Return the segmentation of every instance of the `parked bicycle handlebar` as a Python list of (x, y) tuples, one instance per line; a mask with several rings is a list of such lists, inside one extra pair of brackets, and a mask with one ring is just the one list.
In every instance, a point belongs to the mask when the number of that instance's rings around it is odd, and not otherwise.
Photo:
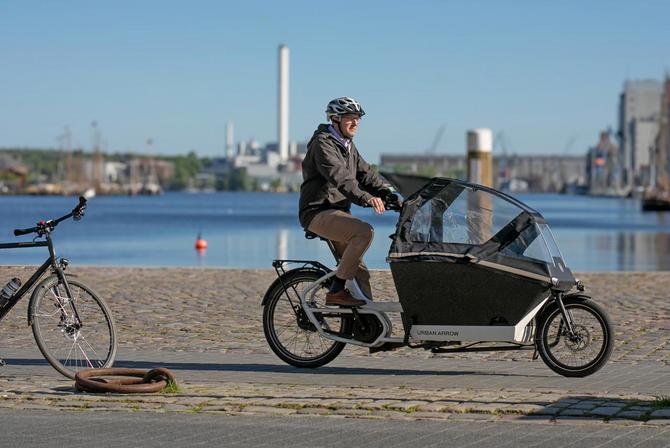
[(87, 199), (81, 195), (79, 198), (79, 204), (69, 213), (57, 219), (46, 221), (41, 221), (37, 223), (37, 226), (31, 228), (19, 229), (14, 229), (14, 235), (19, 236), (32, 233), (36, 233), (40, 236), (52, 230), (61, 222), (71, 217), (75, 220), (80, 220), (84, 215), (84, 211), (86, 207)]

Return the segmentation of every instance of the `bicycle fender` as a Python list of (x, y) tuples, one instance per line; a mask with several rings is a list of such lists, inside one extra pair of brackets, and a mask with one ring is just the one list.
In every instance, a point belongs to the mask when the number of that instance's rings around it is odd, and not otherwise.
[[(578, 292), (567, 294), (563, 296), (563, 300), (569, 299), (578, 301), (582, 302), (583, 301), (593, 299), (589, 295)], [(545, 304), (541, 310), (536, 315), (538, 318), (542, 316), (553, 306), (557, 306), (555, 300), (549, 299)]]
[(592, 297), (586, 294), (580, 293), (582, 292), (576, 292), (578, 293), (573, 293), (564, 295), (563, 298), (566, 299), (575, 299), (581, 301), (587, 300), (591, 300), (593, 298)]
[(293, 275), (295, 272), (302, 271), (316, 272), (322, 275), (326, 275), (327, 273), (321, 270), (312, 268), (297, 268), (288, 271), (283, 274), (273, 281), (273, 282), (267, 290), (261, 302), (261, 306), (265, 306), (272, 292), (277, 288), (281, 288), (283, 284), (282, 281), (284, 278), (288, 278), (289, 275)]
[[(56, 274), (52, 274), (47, 277), (41, 281), (35, 286), (31, 295), (27, 309), (27, 318), (28, 326), (32, 325), (32, 314), (34, 300), (40, 288), (47, 282), (54, 278), (58, 278)], [(76, 277), (76, 274), (64, 273), (65, 277)]]

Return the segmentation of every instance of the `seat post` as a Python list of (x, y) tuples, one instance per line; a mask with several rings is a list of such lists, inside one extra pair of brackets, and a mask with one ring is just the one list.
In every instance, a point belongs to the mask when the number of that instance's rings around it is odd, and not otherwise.
[(308, 230), (305, 230), (305, 238), (310, 239), (314, 239), (318, 237), (321, 240), (325, 241), (329, 248), (336, 262), (338, 265), (340, 261), (340, 257), (336, 250), (334, 245), (333, 244), (329, 239), (322, 237), (315, 233)]
[(326, 242), (336, 262), (336, 264), (339, 264), (340, 260), (340, 256), (336, 250), (334, 245), (331, 240), (323, 238), (320, 238)]

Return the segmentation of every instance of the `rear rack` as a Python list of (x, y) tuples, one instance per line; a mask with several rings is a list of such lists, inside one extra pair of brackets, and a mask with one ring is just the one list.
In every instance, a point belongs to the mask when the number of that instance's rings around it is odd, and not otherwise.
[(306, 267), (310, 266), (317, 269), (322, 270), (328, 273), (332, 271), (332, 269), (328, 267), (317, 261), (309, 260), (299, 260), (281, 259), (273, 260), (272, 265), (275, 269), (279, 276), (279, 272), (281, 269), (282, 274), (285, 273), (284, 264), (298, 264), (303, 265), (300, 267)]

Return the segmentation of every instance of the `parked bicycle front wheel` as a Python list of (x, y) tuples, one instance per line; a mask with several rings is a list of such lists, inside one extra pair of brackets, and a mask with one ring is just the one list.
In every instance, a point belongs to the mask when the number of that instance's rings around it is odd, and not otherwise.
[(567, 313), (572, 317), (574, 333), (570, 333), (559, 308), (555, 303), (550, 306), (539, 321), (537, 331), (537, 345), (538, 351), (544, 362), (554, 371), (564, 376), (571, 377), (583, 377), (591, 374), (603, 367), (609, 358), (613, 348), (613, 329), (607, 314), (596, 304), (590, 300), (566, 299), (564, 303)]
[[(314, 368), (322, 366), (336, 358), (346, 345), (342, 342), (334, 341), (321, 336), (302, 309), (299, 294), (307, 287), (320, 278), (324, 274), (310, 270), (302, 270), (298, 269), (285, 274), (282, 278), (285, 289), (280, 284), (271, 292), (263, 310), (263, 326), (266, 339), (271, 348), (278, 357), (293, 366), (305, 368)], [(333, 334), (344, 335), (349, 333), (350, 321), (334, 311), (332, 315), (317, 315), (322, 327)], [(322, 287), (315, 295), (313, 305), (324, 308), (326, 288)]]
[(67, 283), (70, 289), (71, 297), (67, 294), (64, 284), (54, 275), (38, 285), (31, 299), (30, 312), (33, 333), (39, 349), (50, 364), (58, 371), (67, 377), (73, 378), (78, 370), (94, 368), (107, 368), (112, 366), (116, 353), (117, 346), (115, 326), (109, 308), (91, 289), (82, 283), (68, 278)]

